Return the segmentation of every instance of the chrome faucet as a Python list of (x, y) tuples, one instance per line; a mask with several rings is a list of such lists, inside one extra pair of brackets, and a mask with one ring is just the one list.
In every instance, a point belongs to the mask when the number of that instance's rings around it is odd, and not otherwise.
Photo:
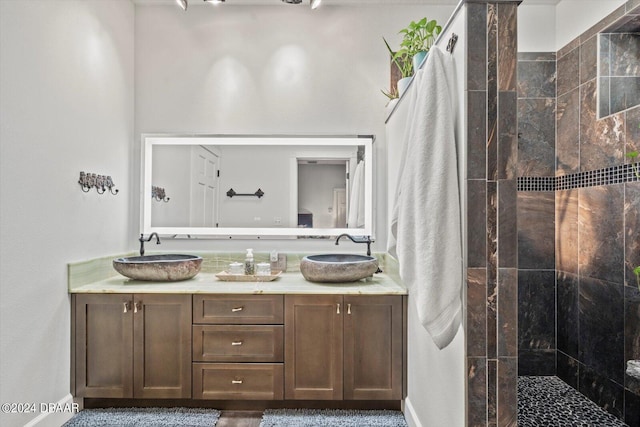
[(339, 244), (339, 240), (343, 237), (348, 237), (352, 242), (357, 243), (366, 243), (367, 245), (367, 255), (369, 256), (371, 255), (370, 244), (375, 241), (371, 240), (370, 236), (361, 236), (355, 237), (350, 235), (346, 233), (343, 233), (337, 237), (335, 244), (337, 245)]
[(150, 242), (155, 235), (156, 240), (156, 244), (160, 244), (161, 243), (159, 235), (155, 232), (152, 232), (147, 239), (144, 238), (144, 234), (141, 234), (139, 239), (138, 239), (140, 243), (140, 256), (144, 256), (145, 251), (144, 244), (146, 242)]

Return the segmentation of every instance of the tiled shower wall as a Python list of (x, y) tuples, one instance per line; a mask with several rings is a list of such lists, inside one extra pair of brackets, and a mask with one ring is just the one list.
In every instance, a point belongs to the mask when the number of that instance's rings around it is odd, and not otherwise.
[(469, 1), (467, 5), (468, 63), (467, 73), (468, 131), (467, 139), (468, 233), (467, 310), (468, 426), (515, 426), (517, 421), (517, 302), (518, 278), (516, 198), (517, 150), (516, 108), (517, 2), (503, 2)]
[[(640, 264), (640, 183), (626, 163), (625, 152), (640, 150), (640, 107), (632, 108), (602, 119), (597, 119), (597, 91), (598, 32), (620, 18), (640, 13), (639, 0), (632, 0), (562, 49), (557, 54), (557, 91), (554, 105), (554, 54), (520, 54), (519, 59), (518, 104), (519, 136), (518, 191), (519, 371), (525, 375), (557, 375), (605, 409), (632, 426), (640, 426), (640, 381), (625, 374), (626, 361), (640, 358), (640, 294), (631, 268)], [(555, 160), (549, 157), (555, 141)], [(611, 64), (637, 68), (637, 64)], [(633, 71), (640, 76), (640, 68)]]

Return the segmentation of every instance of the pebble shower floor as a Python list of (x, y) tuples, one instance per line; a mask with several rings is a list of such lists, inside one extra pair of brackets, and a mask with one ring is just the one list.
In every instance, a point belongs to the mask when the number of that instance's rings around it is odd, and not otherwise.
[(628, 426), (626, 424), (614, 416), (608, 413), (557, 377), (551, 376), (520, 376), (518, 380), (518, 427), (525, 427), (617, 427)]

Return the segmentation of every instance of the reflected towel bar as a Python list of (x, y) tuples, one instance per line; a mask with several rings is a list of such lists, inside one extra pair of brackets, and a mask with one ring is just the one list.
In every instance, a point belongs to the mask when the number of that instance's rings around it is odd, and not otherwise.
[(258, 198), (259, 198), (263, 197), (265, 193), (259, 188), (258, 189), (255, 193), (236, 193), (231, 187), (231, 189), (227, 191), (226, 195), (231, 198), (235, 196), (254, 196)]

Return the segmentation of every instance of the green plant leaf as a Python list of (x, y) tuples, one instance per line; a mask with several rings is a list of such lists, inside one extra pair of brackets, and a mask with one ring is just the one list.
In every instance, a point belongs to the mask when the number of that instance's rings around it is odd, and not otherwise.
[(637, 151), (631, 151), (633, 152), (628, 152), (626, 155), (626, 157), (633, 159), (639, 156), (639, 152)]

